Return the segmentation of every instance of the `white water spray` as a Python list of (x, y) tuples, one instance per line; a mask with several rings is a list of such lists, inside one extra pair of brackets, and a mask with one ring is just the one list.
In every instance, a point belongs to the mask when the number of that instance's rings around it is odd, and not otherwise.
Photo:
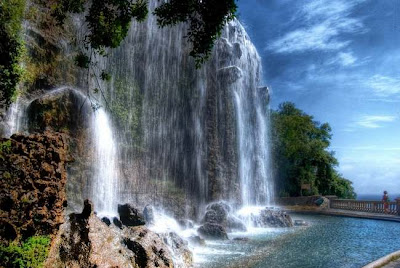
[(112, 216), (116, 215), (118, 202), (117, 198), (118, 190), (118, 182), (119, 176), (117, 148), (114, 140), (114, 136), (109, 118), (104, 109), (101, 108), (94, 112), (92, 123), (93, 135), (94, 145), (95, 143), (94, 169), (93, 185), (92, 190), (93, 201), (98, 214)]

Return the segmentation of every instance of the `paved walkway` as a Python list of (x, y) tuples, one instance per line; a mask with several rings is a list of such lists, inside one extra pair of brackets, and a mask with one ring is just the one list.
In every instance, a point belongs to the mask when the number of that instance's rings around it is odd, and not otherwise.
[(322, 209), (314, 207), (298, 206), (293, 206), (289, 207), (283, 207), (282, 209), (288, 212), (305, 213), (312, 213), (325, 215), (329, 215), (349, 217), (362, 218), (379, 220), (383, 220), (400, 222), (400, 216), (376, 213), (372, 213), (356, 211), (345, 210), (335, 209)]

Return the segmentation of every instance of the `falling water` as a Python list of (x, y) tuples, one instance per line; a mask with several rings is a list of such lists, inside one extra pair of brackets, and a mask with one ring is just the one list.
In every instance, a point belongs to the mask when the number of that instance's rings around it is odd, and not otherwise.
[(25, 130), (25, 119), (24, 115), (26, 110), (26, 104), (21, 98), (17, 98), (17, 100), (11, 104), (9, 108), (6, 113), (5, 120), (2, 127), (3, 129), (4, 135), (5, 137), (9, 137), (13, 134), (17, 133), (22, 132)]
[(100, 214), (108, 215), (112, 216), (116, 214), (117, 206), (118, 203), (117, 198), (118, 180), (119, 176), (117, 158), (118, 160), (116, 143), (114, 141), (114, 134), (108, 116), (103, 108), (99, 108), (92, 117), (92, 122), (93, 138), (95, 146), (94, 165), (93, 164), (94, 172), (94, 177), (92, 191), (93, 201), (97, 212)]

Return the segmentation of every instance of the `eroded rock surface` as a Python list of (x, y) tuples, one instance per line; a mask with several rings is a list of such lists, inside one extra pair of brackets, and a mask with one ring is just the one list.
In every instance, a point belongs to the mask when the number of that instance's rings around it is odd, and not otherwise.
[[(164, 237), (153, 232), (144, 226), (128, 227), (123, 225), (119, 228), (113, 224), (109, 225), (96, 216), (93, 212), (93, 206), (89, 201), (85, 201), (83, 212), (79, 214), (70, 214), (68, 221), (61, 226), (58, 234), (52, 245), (51, 251), (45, 267), (51, 268), (68, 267), (88, 267), (107, 268), (111, 267), (130, 268), (152, 268), (191, 267), (192, 261), (191, 253), (187, 248), (185, 243), (178, 236), (173, 238), (170, 248)], [(183, 262), (176, 262), (179, 258)]]
[(66, 202), (65, 186), (66, 182), (66, 164), (69, 160), (68, 153), (67, 144), (63, 135), (51, 132), (45, 132), (42, 134), (35, 134), (27, 136), (14, 134), (10, 139), (0, 139), (1, 148), (0, 155), (0, 218), (2, 228), (0, 235), (2, 240), (12, 240), (16, 238), (24, 239), (35, 234), (51, 235), (56, 233), (59, 227), (64, 221), (63, 213)]

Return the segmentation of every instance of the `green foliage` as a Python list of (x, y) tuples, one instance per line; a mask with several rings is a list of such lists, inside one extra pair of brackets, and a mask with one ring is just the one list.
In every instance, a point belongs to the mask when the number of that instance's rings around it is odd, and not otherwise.
[(126, 36), (128, 32), (132, 18), (136, 19), (138, 21), (143, 21), (147, 16), (148, 11), (147, 8), (147, 2), (142, 0), (135, 2), (128, 0), (105, 0), (101, 1), (93, 1), (88, 14), (86, 17), (90, 31), (89, 38), (91, 46), (96, 49), (104, 47), (115, 48), (119, 46)]
[(38, 268), (42, 267), (48, 255), (50, 246), (50, 238), (47, 236), (34, 236), (29, 238), (24, 242), (20, 245), (15, 242), (12, 242), (7, 246), (0, 245), (0, 266), (4, 267), (17, 268), (22, 268), (26, 267), (33, 268)]
[(103, 81), (110, 81), (111, 79), (111, 75), (103, 70), (100, 76)]
[[(313, 117), (296, 108), (293, 103), (284, 103), (279, 106), (278, 111), (272, 111), (272, 123), (273, 155), (276, 165), (275, 169), (279, 185), (279, 192), (292, 196), (307, 194), (333, 194), (343, 198), (351, 198), (355, 195), (351, 182), (343, 178), (335, 169), (338, 164), (333, 152), (329, 151), (330, 141), (332, 136), (329, 124), (322, 124), (313, 120)], [(301, 192), (301, 184), (311, 184), (311, 191), (307, 192)]]
[(234, 18), (237, 10), (237, 6), (234, 0), (208, 0), (204, 1), (192, 0), (172, 0), (162, 4), (156, 9), (154, 13), (158, 18), (158, 24), (163, 27), (169, 25), (174, 25), (181, 22), (189, 22), (189, 28), (187, 37), (193, 46), (190, 55), (195, 58), (197, 67), (198, 67), (208, 59), (212, 50), (214, 42), (220, 35), (223, 28), (226, 23)]
[(83, 68), (88, 69), (90, 65), (90, 60), (88, 56), (82, 53), (78, 53), (75, 57), (75, 64), (79, 67)]
[(8, 141), (0, 142), (0, 159), (5, 159), (5, 155), (3, 154), (7, 154), (10, 153), (12, 144), (11, 145), (11, 140), (6, 140)]
[(8, 0), (6, 1), (0, 1), (0, 101), (8, 105), (11, 103), (16, 94), (17, 86), (23, 73), (23, 70), (20, 64), (20, 61), (24, 52), (24, 44), (21, 35), (22, 23), (25, 5), (25, 0)]
[[(222, 30), (226, 23), (234, 18), (237, 10), (237, 6), (234, 0), (208, 0), (204, 1), (192, 0), (172, 0), (162, 3), (155, 9), (154, 13), (157, 17), (158, 24), (162, 27), (173, 25), (183, 22), (188, 22), (189, 26), (187, 37), (192, 46), (190, 55), (195, 58), (196, 66), (199, 67), (209, 58), (215, 41), (220, 35)], [(53, 16), (57, 19), (58, 23), (62, 25), (67, 17), (68, 13), (80, 13), (85, 12), (85, 7), (88, 7), (88, 14), (86, 17), (86, 22), (90, 31), (85, 39), (89, 45), (100, 53), (105, 48), (117, 48), (125, 38), (129, 30), (131, 20), (144, 21), (148, 14), (148, 4), (146, 0), (107, 0), (99, 1), (77, 0), (58, 0), (56, 7), (54, 9)]]

